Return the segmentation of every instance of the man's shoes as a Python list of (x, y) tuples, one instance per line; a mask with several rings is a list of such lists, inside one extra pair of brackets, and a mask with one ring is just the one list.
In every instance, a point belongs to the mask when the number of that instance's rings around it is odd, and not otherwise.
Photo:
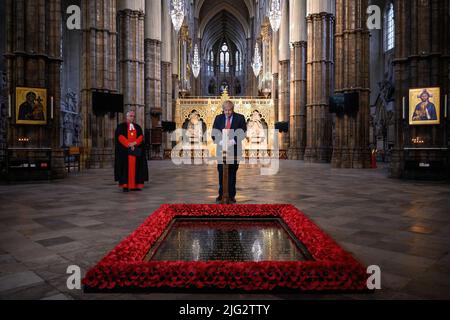
[(123, 188), (123, 192), (129, 192), (129, 189), (127, 188)]
[(142, 191), (142, 189), (136, 188), (137, 189), (133, 189), (130, 191)]
[[(220, 196), (216, 198), (216, 203), (221, 203), (223, 199), (222, 196)], [(233, 197), (234, 198), (229, 198), (229, 203), (234, 203), (232, 204), (236, 203), (236, 199)]]

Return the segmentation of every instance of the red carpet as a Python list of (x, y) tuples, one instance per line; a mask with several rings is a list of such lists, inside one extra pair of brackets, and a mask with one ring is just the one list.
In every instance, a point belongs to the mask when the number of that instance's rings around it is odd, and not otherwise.
[[(94, 267), (88, 271), (83, 281), (85, 291), (129, 291), (146, 289), (150, 291), (157, 289), (200, 289), (204, 288), (215, 289), (238, 289), (246, 291), (267, 291), (277, 289), (292, 289), (300, 291), (333, 291), (343, 292), (368, 291), (366, 284), (368, 276), (365, 268), (295, 207), (290, 205), (163, 205), (129, 236), (118, 245)], [(144, 259), (150, 249), (163, 233), (174, 217), (274, 217), (281, 218), (291, 230), (294, 235), (304, 244), (314, 260), (308, 261), (281, 262), (277, 261), (250, 262), (210, 261), (205, 262), (187, 261), (155, 261), (145, 262)]]

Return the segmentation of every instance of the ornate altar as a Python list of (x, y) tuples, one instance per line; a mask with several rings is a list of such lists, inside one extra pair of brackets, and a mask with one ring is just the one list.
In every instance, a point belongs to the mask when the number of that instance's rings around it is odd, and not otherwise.
[(247, 123), (247, 139), (244, 139), (243, 146), (244, 157), (259, 158), (271, 156), (273, 152), (274, 140), (273, 135), (273, 131), (275, 124), (275, 111), (273, 99), (247, 98), (240, 98), (229, 97), (226, 90), (221, 97), (215, 98), (195, 98), (177, 99), (176, 106), (175, 121), (178, 129), (185, 129), (183, 134), (184, 136), (179, 135), (176, 141), (178, 145), (182, 144), (182, 155), (198, 158), (206, 158), (212, 155), (215, 155), (216, 147), (212, 140), (211, 135), (213, 124), (216, 116), (222, 113), (222, 105), (224, 101), (231, 100), (235, 105), (235, 112), (245, 115)]

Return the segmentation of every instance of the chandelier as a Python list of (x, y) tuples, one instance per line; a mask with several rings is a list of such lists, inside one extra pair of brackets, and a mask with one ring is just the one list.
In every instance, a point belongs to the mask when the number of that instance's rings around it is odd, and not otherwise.
[(276, 32), (279, 30), (281, 22), (281, 15), (282, 17), (280, 5), (280, 0), (272, 0), (271, 2), (270, 9), (268, 14), (269, 16), (269, 20), (273, 31)]
[(256, 42), (255, 47), (255, 49), (253, 61), (252, 66), (255, 76), (256, 77), (258, 77), (262, 67), (262, 62), (258, 44)]
[(272, 87), (273, 77), (272, 73), (267, 71), (260, 81), (258, 88), (263, 93), (266, 98), (270, 95)]
[(184, 0), (171, 0), (171, 8), (170, 13), (172, 22), (175, 29), (177, 33), (178, 33), (183, 23), (185, 14), (184, 13)]
[(194, 77), (197, 78), (200, 72), (201, 65), (200, 64), (199, 53), (197, 44), (195, 44), (194, 51), (194, 55), (192, 65), (192, 69)]

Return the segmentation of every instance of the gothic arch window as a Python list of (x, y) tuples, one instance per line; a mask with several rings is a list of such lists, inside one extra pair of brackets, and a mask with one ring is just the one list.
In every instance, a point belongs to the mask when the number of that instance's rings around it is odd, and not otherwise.
[(209, 55), (208, 68), (208, 75), (213, 75), (214, 71), (214, 55), (213, 51), (210, 51)]
[(236, 72), (239, 73), (242, 71), (242, 65), (241, 56), (239, 51), (236, 51), (235, 56), (235, 62), (236, 68)]
[(392, 2), (390, 2), (387, 6), (385, 11), (384, 18), (384, 25), (385, 23), (384, 30), (385, 30), (384, 37), (384, 44), (385, 52), (389, 51), (393, 49), (395, 45), (395, 31), (394, 10), (394, 6)]
[(220, 52), (220, 71), (223, 73), (227, 73), (229, 72), (230, 56), (230, 52), (227, 44), (224, 42), (221, 47)]

